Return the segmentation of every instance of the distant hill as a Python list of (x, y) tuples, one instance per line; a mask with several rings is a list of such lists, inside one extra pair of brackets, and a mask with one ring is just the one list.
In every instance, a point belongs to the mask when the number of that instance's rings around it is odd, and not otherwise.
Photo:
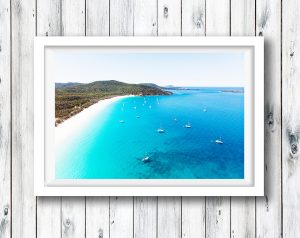
[(168, 91), (161, 89), (157, 85), (153, 84), (143, 85), (145, 84), (129, 84), (117, 81), (112, 80), (110, 81), (98, 81), (86, 84), (72, 83), (61, 85), (57, 85), (55, 92), (55, 111), (56, 125), (76, 114), (95, 103), (102, 99), (110, 98), (115, 96), (128, 95), (138, 95), (142, 96), (153, 95), (171, 95), (172, 93)]
[(162, 89), (160, 88), (163, 88), (153, 83), (141, 83), (140, 85), (148, 86), (158, 88)]
[(55, 89), (63, 88), (68, 87), (80, 85), (82, 83), (73, 82), (70, 82), (66, 83), (55, 83)]

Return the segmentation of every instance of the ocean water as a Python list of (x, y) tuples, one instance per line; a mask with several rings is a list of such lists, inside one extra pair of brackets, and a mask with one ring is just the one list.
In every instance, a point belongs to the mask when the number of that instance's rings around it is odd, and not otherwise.
[[(189, 90), (173, 90), (173, 96), (140, 96), (121, 99), (111, 105), (92, 119), (56, 150), (56, 178), (61, 179), (240, 179), (244, 178), (244, 93), (222, 92), (222, 88), (189, 88)], [(157, 128), (163, 128), (166, 133), (158, 133)], [(215, 139), (221, 139), (224, 144), (216, 144)], [(150, 158), (146, 163), (141, 160), (147, 156)], [(185, 128), (186, 123), (190, 123), (191, 128)], [(121, 119), (125, 123), (120, 123)]]

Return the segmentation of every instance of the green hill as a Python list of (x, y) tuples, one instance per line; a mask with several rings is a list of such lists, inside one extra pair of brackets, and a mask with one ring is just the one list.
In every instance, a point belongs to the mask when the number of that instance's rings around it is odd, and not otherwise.
[(86, 84), (72, 83), (68, 85), (63, 85), (63, 87), (56, 87), (55, 92), (55, 111), (56, 125), (76, 114), (95, 103), (102, 99), (110, 98), (115, 96), (130, 95), (138, 95), (142, 96), (153, 95), (171, 95), (172, 93), (164, 90), (156, 86), (139, 84), (130, 84), (124, 83), (117, 81), (98, 81)]

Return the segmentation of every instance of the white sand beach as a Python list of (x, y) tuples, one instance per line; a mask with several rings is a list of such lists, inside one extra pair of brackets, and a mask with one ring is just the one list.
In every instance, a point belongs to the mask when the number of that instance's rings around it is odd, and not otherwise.
[(88, 124), (91, 119), (102, 111), (108, 106), (117, 101), (128, 97), (132, 97), (135, 95), (128, 95), (124, 96), (117, 96), (112, 98), (100, 100), (99, 102), (94, 104), (68, 119), (62, 123), (55, 127), (55, 144), (57, 145), (68, 139), (71, 136), (79, 129)]

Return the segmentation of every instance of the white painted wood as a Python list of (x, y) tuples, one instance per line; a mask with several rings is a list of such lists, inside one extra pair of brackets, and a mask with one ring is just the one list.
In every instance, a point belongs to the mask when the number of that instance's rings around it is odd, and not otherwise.
[(54, 238), (60, 238), (61, 236), (61, 197), (39, 197), (37, 201), (37, 222), (36, 226), (37, 232), (37, 237), (40, 238), (45, 238), (49, 237)]
[(282, 106), (282, 118), (283, 122), (282, 133), (282, 166), (283, 210), (283, 238), (294, 237), (299, 237), (300, 231), (300, 216), (298, 212), (300, 207), (300, 191), (299, 187), (300, 171), (299, 164), (300, 120), (300, 103), (299, 99), (300, 91), (300, 48), (299, 44), (300, 34), (300, 25), (299, 21), (300, 17), (300, 6), (299, 1), (293, 0), (288, 0), (283, 3), (282, 14)]
[[(231, 238), (240, 237), (255, 237), (255, 198), (251, 197), (231, 197)], [(231, 0), (231, 35), (236, 36), (255, 36), (255, 2), (251, 0)]]
[[(107, 238), (109, 237), (109, 197), (86, 197), (86, 237), (90, 237)], [(86, 36), (109, 36), (109, 0), (86, 0)]]
[[(62, 197), (62, 214), (61, 225), (62, 237), (82, 238), (85, 237), (85, 197)], [(85, 36), (85, 0), (62, 0), (62, 34), (68, 36)]]
[(205, 213), (205, 197), (183, 197), (182, 200), (182, 238), (190, 238), (205, 237), (205, 218), (206, 220)]
[[(205, 197), (182, 197), (182, 238), (190, 238), (205, 237)], [(205, 0), (182, 0), (182, 36), (205, 36)]]
[(230, 34), (230, 0), (208, 0), (210, 1), (206, 1), (206, 35), (211, 36), (225, 36)]
[[(210, 238), (219, 237), (225, 238), (226, 237), (230, 237), (230, 197), (207, 197), (206, 202), (206, 237)], [(206, 35), (211, 36), (223, 36), (230, 35), (230, 0), (211, 0), (206, 2)]]
[(86, 203), (82, 202), (84, 198), (80, 197), (68, 197), (64, 198), (63, 196), (62, 201), (62, 217), (61, 221), (62, 225), (61, 230), (61, 237), (64, 238), (81, 238), (85, 237), (85, 204)]
[(205, 0), (182, 0), (182, 35), (185, 36), (190, 36), (188, 35), (195, 36), (204, 36), (205, 34)]
[(158, 35), (163, 36), (176, 36), (181, 35), (181, 0), (158, 0)]
[(62, 35), (69, 36), (80, 36), (85, 35), (85, 0), (61, 0), (62, 8)]
[(160, 238), (180, 238), (181, 236), (181, 197), (158, 197), (158, 216), (157, 227), (158, 231), (157, 237)]
[(110, 238), (132, 238), (133, 236), (133, 198), (131, 197), (111, 197), (110, 200)]
[(113, 36), (132, 36), (133, 34), (133, 0), (110, 0), (110, 35)]
[(86, 0), (86, 35), (89, 36), (108, 36), (109, 34), (109, 0)]
[[(50, 237), (54, 238), (57, 237), (61, 237), (61, 197), (37, 197), (37, 222), (36, 226), (38, 238)], [(61, 2), (58, 0), (47, 1), (43, 1), (39, 0), (37, 3), (37, 20), (36, 18), (37, 34), (39, 36), (57, 36), (61, 34)]]
[[(134, 238), (157, 238), (157, 197), (134, 197)], [(134, 36), (157, 36), (157, 0), (134, 0)]]
[(157, 0), (135, 0), (134, 3), (134, 35), (137, 36), (156, 36), (157, 34)]
[(36, 199), (33, 194), (33, 103), (33, 38), (35, 35), (35, 19), (36, 15), (35, 8), (35, 1), (31, 0), (26, 1), (12, 0), (11, 5), (12, 48), (11, 63), (12, 71), (12, 206), (12, 237), (36, 237)]
[(109, 236), (109, 197), (87, 197), (86, 200), (86, 237), (91, 237), (108, 238)]
[(157, 236), (157, 204), (158, 198), (156, 197), (137, 197), (135, 198), (134, 199), (134, 237), (137, 238), (156, 238)]
[(256, 3), (256, 35), (264, 35), (265, 45), (265, 196), (260, 198), (256, 198), (256, 229), (257, 237), (281, 237), (281, 149), (281, 0), (258, 0)]
[(10, 191), (11, 181), (10, 177), (11, 171), (11, 96), (10, 57), (10, 49), (11, 45), (10, 38), (10, 2), (8, 1), (0, 0), (0, 20), (1, 24), (0, 31), (0, 109), (0, 178), (0, 238), (6, 238), (10, 237), (11, 221), (11, 195)]
[(227, 197), (207, 197), (206, 202), (206, 237), (209, 238), (221, 238), (230, 237), (230, 199)]

